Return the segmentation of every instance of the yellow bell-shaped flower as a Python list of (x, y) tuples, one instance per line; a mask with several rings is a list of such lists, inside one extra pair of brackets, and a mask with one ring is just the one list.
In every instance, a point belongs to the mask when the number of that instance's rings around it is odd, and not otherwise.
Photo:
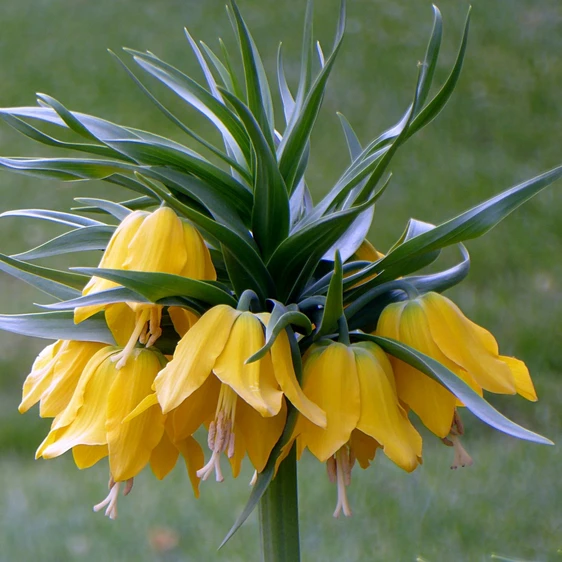
[[(135, 349), (126, 365), (118, 370), (111, 357), (120, 352), (119, 348), (105, 346), (94, 355), (86, 365), (70, 401), (67, 406), (54, 420), (49, 433), (37, 451), (36, 458), (52, 459), (72, 449), (75, 464), (81, 469), (90, 467), (104, 457), (109, 456), (110, 494), (98, 507), (107, 507), (106, 514), (112, 518), (116, 517), (116, 500), (121, 482), (127, 482), (126, 493), (130, 490), (134, 477), (149, 463), (156, 476), (161, 479), (173, 468), (180, 452), (184, 454), (187, 463), (202, 466), (204, 458), (201, 449), (193, 439), (185, 440), (181, 443), (173, 443), (165, 429), (166, 417), (157, 405), (147, 408), (139, 415), (130, 420), (125, 419), (150, 392), (155, 378), (165, 362), (162, 354), (146, 349)], [(197, 480), (192, 480), (197, 494)]]
[(345, 494), (345, 486), (349, 484), (354, 460), (358, 459), (361, 466), (366, 467), (374, 457), (377, 447), (381, 447), (387, 456), (400, 467), (410, 472), (416, 468), (421, 461), (422, 439), (409, 420), (407, 414), (399, 403), (391, 364), (381, 348), (370, 342), (347, 345), (333, 342), (326, 345), (312, 348), (304, 360), (303, 390), (306, 396), (326, 411), (327, 427), (323, 428), (314, 425), (300, 415), (294, 431), (297, 442), (297, 454), (299, 459), (305, 447), (322, 462), (327, 462), (328, 474), (338, 485), (338, 506), (334, 515), (338, 515), (341, 509), (347, 515), (351, 514)]
[(171, 417), (175, 440), (180, 440), (192, 435), (203, 423), (209, 426), (209, 446), (212, 452), (211, 460), (198, 473), (204, 480), (215, 470), (217, 480), (222, 480), (219, 461), (222, 453), (226, 453), (232, 464), (234, 476), (238, 473), (242, 459), (247, 454), (255, 469), (259, 472), (264, 468), (272, 449), (282, 432), (285, 424), (286, 410), (284, 395), (305, 416), (314, 424), (325, 426), (326, 420), (324, 412), (304, 395), (297, 381), (293, 367), (289, 342), (286, 332), (281, 332), (271, 348), (262, 359), (246, 365), (246, 361), (265, 344), (264, 325), (269, 320), (269, 314), (256, 315), (249, 312), (242, 312), (225, 305), (219, 305), (206, 312), (179, 342), (172, 359), (156, 378), (154, 385), (156, 393), (145, 401), (147, 405), (159, 401), (163, 412)]
[(19, 409), (20, 413), (24, 413), (36, 403), (40, 402), (40, 417), (55, 417), (67, 406), (77, 385), (83, 370), (89, 361), (105, 344), (86, 342), (58, 340), (41, 351), (33, 364), (31, 372), (26, 379), (23, 386), (22, 399)]
[[(390, 304), (382, 311), (375, 334), (400, 341), (437, 360), (456, 374), (481, 395), (483, 390), (504, 394), (519, 394), (530, 400), (536, 400), (536, 394), (527, 368), (524, 363), (514, 358), (499, 355), (498, 346), (494, 337), (486, 330), (470, 321), (451, 300), (435, 292), (429, 292), (414, 299)], [(391, 358), (394, 370), (399, 398), (413, 410), (433, 433), (442, 438), (446, 437), (451, 427), (456, 406), (460, 404), (450, 392), (437, 382), (404, 362)]]
[[(171, 208), (162, 207), (153, 212), (136, 211), (127, 216), (114, 232), (98, 268), (167, 273), (202, 280), (216, 280), (216, 274), (209, 251), (197, 229), (188, 222), (178, 217)], [(86, 306), (75, 309), (74, 322), (78, 323), (105, 308), (108, 324), (118, 344), (123, 345), (124, 350), (117, 360), (118, 367), (123, 367), (138, 340), (150, 348), (162, 334), (160, 326), (163, 306), (140, 303), (119, 304)], [(81, 293), (85, 296), (119, 286), (116, 283), (93, 276)]]

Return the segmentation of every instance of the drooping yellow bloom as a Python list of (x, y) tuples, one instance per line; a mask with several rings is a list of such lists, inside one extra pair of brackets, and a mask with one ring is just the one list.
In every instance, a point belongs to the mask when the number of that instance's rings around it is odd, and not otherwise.
[(342, 510), (348, 516), (350, 512), (345, 493), (345, 487), (349, 482), (354, 459), (358, 459), (361, 466), (366, 467), (374, 456), (377, 447), (381, 447), (389, 458), (404, 470), (413, 471), (420, 462), (422, 450), (422, 439), (410, 422), (398, 399), (391, 365), (383, 350), (373, 343), (360, 343), (349, 346), (333, 342), (327, 345), (312, 348), (305, 359), (303, 389), (306, 396), (327, 412), (327, 428), (317, 427), (301, 416), (298, 420), (294, 432), (297, 437), (297, 454), (299, 458), (306, 447), (322, 462), (328, 462), (328, 472), (338, 485), (338, 505), (335, 516)]
[(149, 397), (140, 408), (159, 402), (164, 413), (170, 415), (174, 439), (179, 440), (191, 435), (203, 424), (209, 425), (208, 443), (212, 452), (210, 461), (197, 473), (204, 480), (215, 470), (217, 480), (221, 481), (220, 456), (224, 452), (231, 461), (234, 475), (238, 473), (242, 459), (247, 454), (255, 469), (259, 472), (264, 468), (273, 447), (283, 431), (286, 415), (284, 396), (305, 416), (314, 424), (325, 426), (326, 418), (322, 410), (307, 398), (299, 387), (293, 368), (287, 332), (281, 332), (274, 344), (262, 359), (248, 364), (244, 362), (265, 344), (264, 323), (269, 319), (269, 314), (255, 315), (249, 312), (242, 312), (225, 305), (219, 305), (206, 312), (179, 342), (172, 360), (159, 374), (154, 383), (155, 395)]
[(73, 394), (82, 373), (86, 365), (96, 352), (103, 348), (105, 344), (86, 342), (58, 340), (41, 351), (33, 364), (31, 372), (26, 379), (23, 386), (22, 400), (18, 410), (23, 413), (36, 403), (40, 402), (40, 417), (55, 417), (67, 406)]
[[(519, 394), (530, 400), (536, 400), (536, 394), (527, 369), (524, 363), (514, 358), (499, 355), (497, 342), (489, 332), (467, 319), (453, 302), (438, 293), (430, 292), (414, 299), (391, 304), (384, 309), (379, 319), (376, 331), (378, 335), (398, 340), (437, 360), (456, 374), (481, 395), (482, 390), (504, 394)], [(456, 406), (460, 405), (452, 394), (436, 381), (401, 361), (391, 358), (394, 369), (399, 398), (413, 410), (433, 433), (442, 438), (446, 437), (451, 427)]]
[[(171, 208), (162, 207), (152, 213), (141, 211), (134, 211), (124, 219), (113, 235), (99, 264), (99, 268), (135, 271), (168, 273), (200, 280), (216, 280), (216, 274), (208, 249), (198, 231), (188, 222), (178, 217)], [(130, 310), (124, 309), (124, 304), (106, 305), (95, 305), (80, 307), (75, 310), (75, 322), (80, 322), (105, 308), (108, 324), (113, 332), (118, 343), (124, 345), (123, 353), (116, 359), (120, 368), (125, 364), (137, 341), (149, 347), (155, 343), (162, 333), (160, 326), (163, 306), (132, 302), (126, 304)], [(116, 283), (93, 276), (81, 293), (85, 296), (119, 286)]]
[(97, 507), (107, 507), (106, 514), (112, 518), (116, 517), (116, 501), (121, 482), (127, 482), (125, 493), (129, 491), (134, 478), (149, 462), (157, 478), (163, 478), (173, 467), (181, 451), (189, 462), (201, 466), (203, 459), (202, 451), (192, 438), (180, 444), (173, 443), (165, 430), (166, 418), (157, 405), (146, 409), (132, 420), (125, 421), (128, 415), (151, 391), (152, 385), (165, 360), (160, 353), (146, 349), (135, 349), (126, 365), (118, 370), (112, 358), (121, 349), (105, 346), (94, 355), (86, 365), (70, 401), (64, 410), (54, 419), (50, 432), (37, 451), (36, 458), (52, 459), (71, 449), (77, 466), (81, 469), (90, 467), (104, 457), (109, 456), (110, 484), (110, 493), (104, 502)]

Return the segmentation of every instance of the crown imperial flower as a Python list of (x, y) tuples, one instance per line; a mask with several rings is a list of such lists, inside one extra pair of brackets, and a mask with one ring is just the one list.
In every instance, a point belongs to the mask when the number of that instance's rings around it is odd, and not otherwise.
[[(376, 333), (381, 336), (398, 340), (437, 360), (457, 375), (479, 394), (484, 390), (505, 394), (519, 394), (530, 400), (537, 400), (534, 388), (525, 364), (517, 359), (499, 355), (497, 341), (488, 331), (467, 319), (460, 310), (450, 299), (434, 292), (430, 292), (413, 299), (390, 304), (383, 311), (378, 322)], [(457, 398), (437, 382), (406, 363), (392, 357), (399, 398), (413, 410), (430, 430), (440, 437), (446, 437), (449, 432), (457, 403)]]
[(238, 472), (241, 456), (236, 454), (238, 446), (242, 456), (245, 449), (257, 472), (263, 470), (272, 449), (282, 432), (285, 421), (284, 395), (312, 424), (325, 425), (326, 419), (323, 411), (304, 395), (295, 377), (287, 335), (282, 331), (269, 351), (260, 359), (251, 363), (245, 362), (263, 347), (265, 342), (263, 322), (267, 322), (269, 314), (255, 315), (249, 312), (242, 312), (225, 305), (219, 305), (206, 312), (179, 342), (172, 359), (156, 378), (154, 385), (156, 397), (164, 413), (172, 414), (177, 438), (190, 435), (202, 424), (209, 423), (209, 446), (212, 452), (211, 461), (199, 471), (203, 479), (214, 469), (218, 480), (222, 480), (219, 462), (220, 454), (225, 452), (230, 459), (236, 458), (235, 476)]
[[(365, 342), (349, 346), (336, 342), (313, 348), (305, 360), (303, 390), (308, 397), (326, 411), (327, 428), (320, 428), (301, 416), (297, 422), (294, 433), (297, 437), (298, 456), (306, 447), (322, 462), (328, 462), (329, 475), (335, 471), (338, 487), (338, 506), (335, 515), (343, 508), (344, 514), (350, 514), (343, 484), (349, 479), (354, 457), (364, 458), (362, 465), (368, 464), (369, 452), (365, 455), (361, 444), (372, 440), (373, 457), (377, 446), (382, 447), (386, 455), (399, 466), (409, 472), (415, 469), (420, 462), (422, 450), (422, 439), (410, 422), (398, 399), (392, 367), (384, 351), (376, 344)], [(337, 476), (340, 471), (345, 477)], [(355, 431), (355, 439), (351, 438)]]

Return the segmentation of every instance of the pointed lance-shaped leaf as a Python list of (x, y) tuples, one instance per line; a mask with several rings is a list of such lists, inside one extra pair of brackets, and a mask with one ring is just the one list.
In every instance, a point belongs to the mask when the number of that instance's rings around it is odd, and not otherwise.
[(237, 302), (230, 294), (212, 282), (198, 280), (166, 273), (134, 271), (99, 268), (74, 268), (78, 271), (88, 275), (110, 280), (138, 293), (153, 303), (167, 297), (183, 296), (203, 301), (213, 306), (224, 304), (235, 307)]
[(256, 162), (256, 168), (254, 190), (254, 204), (252, 212), (252, 231), (265, 261), (267, 261), (281, 242), (287, 238), (289, 231), (290, 214), (288, 193), (283, 178), (280, 173), (274, 153), (261, 131), (259, 125), (247, 107), (239, 100), (224, 89), (222, 92), (226, 99), (231, 103), (238, 113), (247, 130), (253, 145)]
[(103, 314), (94, 316), (76, 325), (74, 321), (74, 311), (64, 311), (62, 312), (53, 312), (7, 315), (0, 315), (0, 329), (14, 333), (37, 338), (98, 342), (110, 345), (115, 345), (114, 339), (107, 325)]
[(388, 353), (405, 362), (439, 382), (455, 395), (475, 416), (492, 427), (507, 434), (521, 439), (543, 444), (553, 444), (550, 440), (524, 428), (513, 422), (504, 416), (494, 408), (455, 374), (434, 359), (404, 344), (393, 339), (354, 333), (353, 337), (363, 341), (372, 341), (381, 347)]
[(338, 321), (344, 313), (343, 300), (343, 269), (341, 255), (337, 250), (334, 261), (334, 271), (330, 281), (326, 301), (323, 312), (321, 323), (315, 335), (315, 339), (334, 332), (337, 327)]

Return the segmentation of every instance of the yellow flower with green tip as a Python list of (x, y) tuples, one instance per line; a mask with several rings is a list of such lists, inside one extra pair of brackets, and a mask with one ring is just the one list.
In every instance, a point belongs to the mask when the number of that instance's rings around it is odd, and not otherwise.
[(208, 424), (211, 459), (198, 473), (205, 480), (214, 470), (218, 480), (223, 480), (219, 462), (222, 452), (232, 461), (234, 475), (238, 473), (242, 458), (246, 453), (258, 473), (264, 468), (272, 449), (284, 429), (286, 413), (284, 396), (314, 424), (325, 426), (326, 418), (323, 411), (303, 394), (295, 376), (288, 337), (285, 331), (280, 333), (270, 350), (258, 362), (245, 362), (265, 344), (264, 325), (269, 319), (269, 314), (256, 314), (236, 310), (226, 305), (219, 305), (206, 312), (179, 342), (172, 360), (159, 374), (154, 382), (155, 396), (147, 398), (146, 404), (159, 402), (164, 413), (170, 415), (176, 439), (185, 438), (203, 424)]
[(67, 406), (74, 392), (85, 366), (94, 355), (106, 345), (104, 344), (87, 342), (59, 340), (43, 349), (34, 362), (30, 373), (24, 382), (21, 402), (18, 409), (23, 414), (36, 403), (40, 401), (40, 417), (55, 417)]
[[(430, 292), (413, 299), (390, 304), (382, 312), (377, 325), (376, 334), (398, 340), (435, 359), (455, 373), (477, 392), (482, 395), (482, 390), (504, 394), (519, 394), (530, 400), (536, 400), (536, 394), (527, 368), (524, 363), (514, 358), (499, 355), (497, 341), (488, 331), (467, 319), (459, 308), (449, 299), (437, 293)], [(456, 406), (460, 404), (454, 396), (440, 384), (404, 362), (392, 358), (399, 398), (413, 410), (433, 433), (443, 438), (447, 436), (451, 427)]]
[[(216, 273), (207, 247), (198, 230), (168, 207), (161, 207), (154, 212), (134, 211), (123, 220), (114, 233), (99, 264), (99, 268), (134, 271), (167, 273), (199, 280), (216, 280)], [(116, 360), (119, 368), (125, 364), (137, 341), (149, 347), (155, 343), (162, 333), (160, 326), (163, 306), (131, 302), (126, 304), (131, 311), (124, 310), (124, 304), (92, 305), (75, 309), (75, 322), (79, 323), (105, 308), (108, 319), (108, 324), (112, 330), (118, 343), (124, 346), (123, 352)], [(93, 276), (81, 293), (85, 296), (119, 286), (117, 283)]]
[(104, 346), (90, 360), (85, 367), (70, 401), (54, 420), (49, 433), (37, 451), (36, 458), (52, 459), (72, 449), (75, 464), (81, 469), (90, 467), (108, 455), (111, 493), (101, 507), (107, 506), (106, 514), (112, 518), (116, 517), (116, 501), (121, 481), (127, 483), (126, 494), (132, 485), (133, 478), (149, 463), (157, 477), (162, 479), (173, 467), (180, 452), (190, 454), (189, 462), (202, 463), (202, 452), (192, 438), (189, 443), (174, 444), (165, 431), (166, 418), (157, 405), (146, 409), (133, 419), (125, 421), (128, 415), (151, 391), (152, 385), (165, 360), (161, 354), (147, 349), (135, 349), (126, 365), (118, 370), (112, 356), (120, 352), (120, 348)]
[(382, 349), (373, 343), (357, 343), (349, 346), (336, 342), (311, 348), (304, 362), (303, 389), (306, 396), (327, 412), (327, 428), (318, 427), (303, 417), (299, 417), (294, 432), (297, 437), (297, 454), (299, 458), (306, 447), (322, 462), (327, 462), (329, 471), (335, 471), (338, 485), (338, 506), (335, 515), (342, 509), (349, 516), (350, 512), (345, 495), (345, 484), (349, 481), (354, 459), (359, 457), (361, 466), (368, 466), (379, 445), (387, 456), (400, 467), (410, 472), (420, 463), (422, 450), (422, 439), (410, 422), (398, 399), (391, 364)]

